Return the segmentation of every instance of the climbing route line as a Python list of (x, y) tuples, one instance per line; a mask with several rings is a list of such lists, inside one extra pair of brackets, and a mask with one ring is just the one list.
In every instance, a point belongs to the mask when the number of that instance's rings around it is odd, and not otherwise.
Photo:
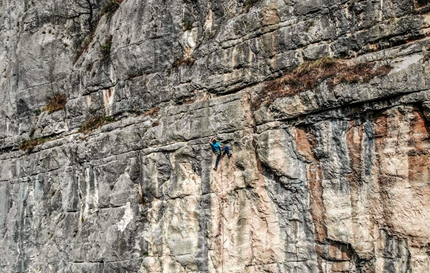
[(221, 217), (220, 221), (222, 229), (220, 230), (221, 234), (221, 273), (224, 273), (224, 235), (225, 223), (223, 223), (225, 217), (224, 214), (224, 194), (223, 175), (223, 168), (221, 164), (220, 169), (221, 179), (221, 184), (222, 190), (220, 206), (221, 205), (220, 213)]

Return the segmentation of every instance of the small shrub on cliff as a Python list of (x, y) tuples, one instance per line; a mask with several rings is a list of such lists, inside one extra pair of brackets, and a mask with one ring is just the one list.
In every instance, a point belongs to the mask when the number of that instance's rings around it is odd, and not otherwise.
[(156, 107), (153, 108), (149, 110), (142, 114), (145, 116), (152, 116), (159, 112), (160, 110), (160, 108)]
[(103, 7), (101, 11), (101, 15), (106, 15), (104, 14), (111, 15), (120, 7), (120, 4), (124, 1), (122, 0), (110, 0), (110, 1), (106, 3), (104, 7)]
[(423, 63), (424, 63), (430, 60), (430, 53), (428, 53), (423, 57), (422, 62)]
[(182, 59), (176, 60), (173, 65), (173, 67), (177, 67), (185, 65), (190, 66), (193, 64), (194, 64), (195, 60), (194, 58), (187, 56), (189, 57), (186, 57)]
[(83, 41), (77, 50), (75, 58), (73, 63), (75, 64), (79, 59), (82, 55), (83, 53), (87, 51), (94, 37), (95, 32), (91, 32)]
[(244, 8), (247, 13), (251, 7), (255, 4), (259, 2), (261, 0), (245, 0)]
[(258, 109), (263, 102), (269, 105), (278, 98), (294, 95), (307, 90), (315, 89), (322, 81), (327, 81), (327, 85), (333, 90), (334, 86), (343, 82), (350, 83), (358, 82), (363, 83), (368, 82), (375, 77), (387, 75), (391, 71), (392, 67), (388, 65), (381, 66), (375, 69), (375, 62), (366, 63), (348, 64), (345, 61), (328, 58), (323, 58), (312, 62), (308, 61), (303, 63), (292, 71), (285, 74), (279, 78), (268, 82), (257, 99), (253, 104), (253, 109)]
[(182, 21), (183, 27), (183, 31), (187, 31), (192, 29), (193, 25), (193, 22), (188, 18), (184, 18)]
[(84, 123), (79, 130), (79, 132), (86, 134), (104, 125), (112, 122), (115, 121), (112, 117), (99, 115), (94, 117), (93, 117), (84, 122)]
[(67, 98), (65, 94), (61, 94), (57, 95), (49, 101), (49, 102), (42, 110), (42, 111), (46, 111), (50, 114), (56, 111), (58, 111), (64, 109), (67, 103)]
[(111, 35), (105, 40), (104, 44), (101, 44), (100, 47), (100, 51), (102, 55), (102, 61), (108, 61), (110, 60), (110, 56), (112, 43), (113, 36)]
[(39, 116), (40, 115), (42, 111), (39, 109), (34, 109), (33, 112), (35, 116)]

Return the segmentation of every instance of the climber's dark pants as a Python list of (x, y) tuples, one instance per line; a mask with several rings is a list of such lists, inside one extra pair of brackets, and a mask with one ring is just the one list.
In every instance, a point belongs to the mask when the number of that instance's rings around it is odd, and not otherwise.
[(218, 168), (218, 165), (221, 158), (221, 154), (217, 155), (216, 159), (215, 168)]
[[(218, 168), (218, 165), (220, 160), (223, 155), (223, 153), (219, 153), (216, 158), (215, 168)], [(225, 146), (224, 149), (224, 153), (228, 155), (230, 154), (230, 150), (228, 146)]]

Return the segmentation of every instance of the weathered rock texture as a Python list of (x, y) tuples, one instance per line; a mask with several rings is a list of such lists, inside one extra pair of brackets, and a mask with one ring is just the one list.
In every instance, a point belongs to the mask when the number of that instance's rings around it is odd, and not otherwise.
[[(354, 1), (350, 0), (128, 0), (113, 2), (98, 0), (1, 0), (0, 5), (1, 18), (0, 41), (0, 272), (430, 272), (430, 149), (429, 134), (430, 106), (430, 6), (423, 0)], [(372, 72), (384, 67), (386, 72), (369, 76), (369, 70), (338, 80), (311, 75), (316, 85), (294, 92), (287, 87), (269, 90), (273, 80), (282, 79), (302, 63), (322, 64), (328, 58), (359, 68), (372, 63)], [(207, 142), (215, 134), (233, 149), (233, 157), (223, 158), (217, 172), (212, 170), (215, 160)], [(56, 111), (48, 107), (50, 100), (62, 94), (66, 95), (67, 103)]]

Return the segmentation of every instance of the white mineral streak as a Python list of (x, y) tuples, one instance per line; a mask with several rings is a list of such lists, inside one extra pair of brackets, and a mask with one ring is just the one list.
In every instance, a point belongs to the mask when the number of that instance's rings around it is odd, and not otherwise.
[(204, 27), (203, 27), (205, 31), (207, 31), (211, 32), (213, 24), (213, 12), (211, 8), (210, 10), (210, 1), (208, 6), (209, 8), (209, 9), (208, 13), (206, 17), (206, 20), (204, 24)]
[(117, 225), (120, 232), (123, 232), (126, 228), (129, 223), (133, 220), (133, 211), (130, 205), (130, 202), (127, 202), (127, 203), (124, 210), (124, 214), (122, 218), (118, 223)]

